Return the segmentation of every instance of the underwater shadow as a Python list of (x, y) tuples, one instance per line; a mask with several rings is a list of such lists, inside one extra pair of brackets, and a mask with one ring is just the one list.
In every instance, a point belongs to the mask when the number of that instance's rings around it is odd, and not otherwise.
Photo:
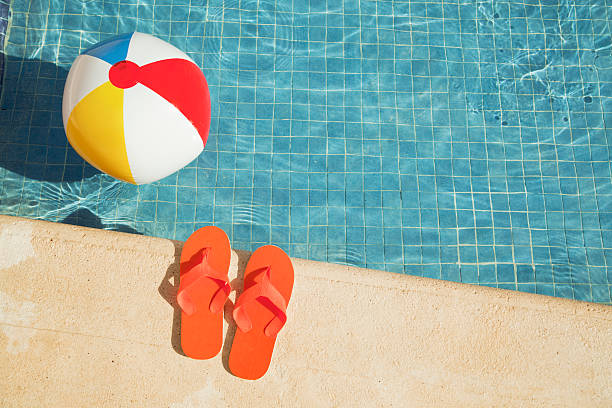
[(0, 90), (0, 167), (34, 180), (53, 182), (70, 182), (82, 180), (101, 172), (83, 160), (69, 144), (65, 135), (62, 117), (62, 102), (63, 90), (68, 71), (53, 63), (34, 59), (19, 58), (2, 54), (4, 68)]
[(75, 225), (99, 229), (103, 229), (134, 234), (141, 235), (143, 234), (133, 228), (122, 224), (116, 224), (109, 228), (109, 224), (103, 224), (100, 218), (89, 210), (85, 208), (80, 208), (69, 215), (60, 222), (66, 224)]

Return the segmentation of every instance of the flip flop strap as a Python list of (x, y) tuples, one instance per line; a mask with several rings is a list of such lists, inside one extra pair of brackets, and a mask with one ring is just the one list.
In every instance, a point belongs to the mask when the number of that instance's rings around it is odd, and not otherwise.
[(273, 319), (268, 323), (264, 329), (264, 335), (271, 337), (276, 336), (286, 322), (286, 301), (283, 296), (272, 283), (270, 279), (270, 267), (267, 267), (260, 275), (258, 281), (253, 285), (244, 291), (238, 299), (233, 310), (233, 316), (237, 326), (244, 332), (249, 332), (252, 328), (252, 322), (247, 312), (248, 306), (257, 300), (275, 315)]
[(201, 252), (197, 255), (201, 257), (199, 261), (188, 271), (180, 276), (180, 280), (179, 289), (177, 295), (177, 301), (182, 310), (188, 315), (193, 315), (196, 311), (196, 304), (193, 300), (191, 295), (202, 279), (210, 279), (219, 285), (219, 288), (212, 297), (208, 307), (212, 313), (217, 313), (221, 310), (231, 291), (227, 272), (222, 272), (213, 268), (208, 261), (208, 257), (210, 253), (210, 248), (203, 248)]

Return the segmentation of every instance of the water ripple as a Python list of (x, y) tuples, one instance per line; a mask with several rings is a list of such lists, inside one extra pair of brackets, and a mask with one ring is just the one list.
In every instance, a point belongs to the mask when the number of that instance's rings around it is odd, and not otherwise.
[[(207, 29), (206, 36), (210, 39), (204, 43), (204, 51), (208, 57), (217, 59), (220, 68), (223, 72), (240, 70), (241, 78), (253, 78), (257, 72), (268, 72), (286, 70), (292, 65), (291, 61), (295, 44), (293, 40), (294, 31), (291, 10), (283, 4), (268, 0), (255, 1), (251, 0), (240, 2), (236, 0), (225, 0), (220, 7), (212, 7), (208, 9), (207, 18)], [(252, 53), (253, 58), (248, 58), (248, 53)], [(226, 23), (237, 23), (239, 27)], [(229, 9), (233, 9), (231, 13), (225, 12)], [(222, 38), (227, 40), (223, 43)]]
[(269, 225), (270, 221), (270, 208), (263, 206), (255, 206), (249, 203), (239, 202), (235, 202), (233, 209), (233, 224)]

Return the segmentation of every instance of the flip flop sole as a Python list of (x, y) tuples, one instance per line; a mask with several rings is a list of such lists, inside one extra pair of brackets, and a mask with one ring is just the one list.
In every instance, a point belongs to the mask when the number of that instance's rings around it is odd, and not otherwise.
[[(254, 380), (260, 378), (265, 374), (270, 364), (276, 339), (276, 336), (272, 337), (264, 335), (264, 328), (275, 316), (265, 304), (266, 300), (262, 299), (249, 304), (248, 309), (248, 315), (252, 323), (252, 329), (245, 333), (237, 327), (229, 357), (229, 367), (231, 372), (239, 378)], [(245, 291), (254, 284), (254, 278), (262, 268), (270, 266), (270, 280), (274, 287), (283, 295), (284, 299), (288, 303), (291, 296), (294, 279), (294, 273), (291, 261), (287, 254), (276, 246), (270, 245), (258, 248), (250, 257), (245, 271), (244, 282)]]
[[(195, 304), (196, 312), (189, 316), (181, 310), (181, 346), (184, 353), (189, 357), (196, 359), (208, 359), (214, 357), (221, 350), (223, 339), (223, 309), (217, 313), (211, 312), (209, 308), (210, 302), (213, 296), (219, 289), (219, 285), (211, 279), (202, 279), (191, 291), (190, 296)], [(181, 255), (181, 276), (189, 271), (199, 252), (204, 248), (210, 248), (207, 260), (212, 268), (218, 271), (227, 271), (230, 265), (231, 251), (229, 240), (224, 231), (214, 226), (201, 228), (192, 234), (185, 243)]]

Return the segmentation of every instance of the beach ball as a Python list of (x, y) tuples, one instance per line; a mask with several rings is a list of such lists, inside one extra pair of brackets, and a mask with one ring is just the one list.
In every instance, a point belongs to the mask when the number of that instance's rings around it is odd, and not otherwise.
[(150, 35), (135, 32), (118, 36), (97, 44), (77, 57), (68, 74), (64, 89), (62, 110), (65, 130), (70, 144), (85, 160), (98, 169), (118, 179), (135, 184), (149, 183), (163, 178), (177, 171), (192, 161), (201, 153), (207, 140), (210, 123), (210, 95), (204, 75), (198, 67), (186, 54), (167, 42)]

